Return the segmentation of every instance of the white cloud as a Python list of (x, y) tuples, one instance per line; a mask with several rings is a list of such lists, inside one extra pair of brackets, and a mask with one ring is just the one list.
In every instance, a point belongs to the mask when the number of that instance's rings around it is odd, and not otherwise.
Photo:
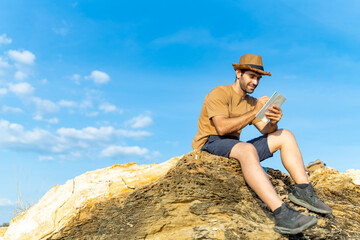
[(153, 135), (150, 132), (146, 131), (139, 131), (123, 130), (118, 130), (118, 131), (120, 135), (125, 137), (137, 139), (149, 136)]
[(106, 127), (102, 127), (98, 128), (92, 127), (87, 127), (82, 129), (66, 128), (61, 128), (57, 130), (59, 136), (65, 139), (93, 141), (111, 141), (118, 137), (135, 138), (133, 139), (149, 136), (152, 134), (145, 131), (132, 131), (120, 129), (116, 129), (110, 126)]
[(0, 95), (6, 95), (8, 91), (6, 88), (0, 88)]
[[(21, 125), (4, 120), (0, 120), (0, 148), (18, 151), (28, 151), (37, 152), (41, 155), (56, 154), (59, 156), (69, 156), (69, 154), (74, 157), (74, 153), (86, 155), (102, 150), (114, 145), (118, 140), (126, 138), (131, 138), (135, 139), (140, 137), (149, 136), (150, 132), (140, 131), (130, 131), (122, 129), (116, 129), (110, 126), (97, 128), (93, 127), (88, 127), (80, 129), (70, 128), (60, 128), (55, 132), (53, 133), (47, 130), (36, 128), (31, 130), (27, 130)], [(41, 115), (37, 120), (42, 120)]]
[(99, 112), (93, 111), (95, 112), (86, 113), (85, 115), (88, 117), (95, 117), (99, 115)]
[(100, 156), (105, 157), (110, 157), (129, 156), (142, 156), (146, 155), (149, 151), (149, 150), (145, 148), (141, 148), (138, 146), (119, 146), (113, 145), (108, 147), (102, 151), (101, 152)]
[(50, 156), (43, 156), (41, 155), (38, 157), (39, 161), (53, 161), (54, 159), (54, 157)]
[(81, 75), (79, 74), (74, 74), (71, 76), (71, 80), (72, 80), (78, 85), (80, 85)]
[(40, 115), (35, 115), (33, 118), (34, 120), (39, 121), (43, 120), (43, 117)]
[(88, 140), (92, 141), (94, 140), (105, 141), (109, 141), (113, 140), (117, 137), (124, 137), (136, 139), (145, 137), (151, 135), (151, 133), (146, 131), (135, 131), (120, 129), (116, 129), (111, 126), (103, 127), (98, 128), (92, 127), (87, 127), (82, 129), (66, 128), (61, 128), (56, 131), (62, 138), (71, 139), (84, 140)]
[(0, 120), (0, 134), (3, 138), (0, 138), (0, 147), (5, 148), (17, 150), (27, 150), (42, 151), (49, 152), (54, 151), (52, 144), (56, 144), (57, 140), (58, 139), (49, 132), (45, 130), (39, 129), (34, 129), (31, 131), (25, 131), (23, 126), (19, 124), (9, 122), (5, 120)]
[(69, 24), (64, 20), (62, 20), (62, 26), (60, 27), (54, 27), (53, 29), (54, 33), (59, 35), (63, 36), (63, 37), (67, 35), (69, 31)]
[(102, 127), (98, 128), (92, 127), (87, 127), (80, 130), (79, 130), (72, 128), (61, 128), (57, 130), (57, 133), (61, 136), (65, 138), (71, 139), (88, 140), (109, 140), (116, 135), (116, 130), (112, 127)]
[(58, 28), (53, 28), (54, 33), (62, 36), (66, 36), (69, 30), (69, 29), (65, 27), (62, 27)]
[(33, 119), (37, 121), (42, 121), (47, 122), (51, 124), (55, 124), (59, 123), (59, 119), (57, 118), (44, 119), (43, 116), (42, 116), (38, 114), (34, 116)]
[(64, 107), (72, 108), (77, 106), (77, 103), (73, 101), (64, 100), (60, 100), (58, 103), (59, 106)]
[(14, 78), (17, 80), (21, 80), (20, 81), (25, 79), (26, 77), (27, 79), (27, 74), (26, 74), (23, 72), (19, 70), (20, 71), (18, 71), (14, 74)]
[(92, 108), (93, 105), (91, 100), (83, 100), (80, 104), (80, 108), (86, 109), (87, 108)]
[(2, 112), (5, 113), (22, 113), (23, 111), (22, 109), (14, 107), (10, 107), (10, 106), (3, 105), (2, 108)]
[(107, 73), (96, 70), (95, 70), (93, 71), (92, 71), (91, 75), (86, 78), (88, 78), (93, 80), (95, 84), (99, 85), (104, 84), (108, 82), (109, 82), (110, 78), (108, 74)]
[(9, 86), (9, 90), (17, 95), (21, 96), (30, 95), (34, 92), (35, 89), (29, 83), (23, 82), (21, 83), (14, 84), (10, 83)]
[(47, 120), (48, 122), (52, 124), (56, 124), (59, 123), (59, 119), (57, 118), (51, 118)]
[(101, 110), (105, 112), (106, 113), (115, 112), (122, 113), (122, 110), (118, 109), (115, 105), (108, 103), (104, 103), (99, 106), (99, 110)]
[(12, 43), (12, 39), (10, 38), (8, 38), (6, 34), (2, 34), (1, 36), (0, 34), (0, 45), (3, 44), (8, 44)]
[(148, 126), (152, 124), (153, 122), (152, 118), (149, 116), (141, 114), (141, 115), (138, 116), (128, 121), (127, 124), (130, 124), (132, 128), (143, 128)]
[(9, 63), (8, 62), (4, 60), (0, 57), (0, 67), (2, 68), (6, 68), (10, 67)]
[(37, 113), (40, 114), (50, 114), (55, 113), (59, 111), (59, 107), (53, 102), (50, 100), (42, 99), (38, 97), (34, 97), (30, 100), (36, 105)]
[(60, 154), (58, 157), (63, 160), (75, 160), (79, 158), (84, 156), (84, 153), (81, 151), (73, 151), (75, 152), (71, 152), (64, 154)]
[(16, 204), (12, 201), (7, 199), (1, 198), (0, 199), (0, 206), (11, 206)]
[(154, 151), (149, 154), (145, 156), (145, 159), (152, 159), (159, 158), (162, 154), (158, 151)]
[(9, 50), (8, 52), (8, 56), (13, 60), (18, 63), (24, 64), (26, 65), (30, 65), (34, 63), (35, 59), (35, 55), (29, 51), (25, 50), (23, 51)]

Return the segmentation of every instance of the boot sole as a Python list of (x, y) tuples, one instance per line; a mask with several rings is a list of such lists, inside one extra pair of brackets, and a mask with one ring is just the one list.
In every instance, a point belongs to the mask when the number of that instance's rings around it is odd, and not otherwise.
[(312, 226), (317, 224), (317, 218), (314, 217), (312, 220), (300, 227), (293, 229), (282, 227), (275, 226), (274, 228), (275, 232), (282, 234), (291, 234), (291, 235), (300, 233), (305, 230), (311, 227)]
[(333, 212), (331, 211), (322, 209), (318, 208), (317, 208), (302, 200), (297, 198), (291, 193), (290, 192), (288, 196), (290, 200), (296, 204), (297, 204), (306, 208), (314, 212), (325, 214), (329, 214)]

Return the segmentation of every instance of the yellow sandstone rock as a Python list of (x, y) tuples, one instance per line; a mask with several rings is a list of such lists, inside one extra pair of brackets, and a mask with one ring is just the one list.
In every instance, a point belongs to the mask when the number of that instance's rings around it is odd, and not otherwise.
[(0, 227), (0, 237), (3, 237), (7, 229), (7, 227)]
[(358, 185), (360, 185), (360, 170), (358, 169), (354, 170), (356, 169), (350, 169), (346, 171), (345, 170), (345, 174), (352, 178), (354, 183)]
[(138, 188), (155, 181), (160, 177), (166, 174), (170, 168), (174, 167), (179, 158), (178, 156), (160, 164), (140, 165), (132, 163), (121, 165), (116, 164), (110, 167), (89, 172), (68, 181), (62, 186), (56, 185), (41, 198), (39, 202), (18, 217), (12, 220), (8, 229), (0, 230), (0, 233), (6, 230), (5, 234), (0, 235), (1, 240), (15, 239), (19, 240), (40, 239), (47, 239), (65, 226), (77, 216), (78, 219), (81, 209), (94, 205), (98, 202), (105, 201), (112, 198), (116, 198), (122, 195), (127, 195)]

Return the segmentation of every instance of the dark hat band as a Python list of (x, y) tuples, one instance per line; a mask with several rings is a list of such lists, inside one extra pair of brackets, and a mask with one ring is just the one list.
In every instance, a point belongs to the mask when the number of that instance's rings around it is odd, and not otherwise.
[(244, 64), (246, 65), (256, 69), (264, 71), (264, 70), (263, 66), (250, 64)]

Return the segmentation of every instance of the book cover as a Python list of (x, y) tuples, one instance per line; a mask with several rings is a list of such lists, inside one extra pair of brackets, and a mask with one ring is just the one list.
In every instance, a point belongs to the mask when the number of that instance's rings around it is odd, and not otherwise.
[(279, 107), (285, 102), (286, 98), (279, 93), (277, 92), (275, 92), (268, 101), (257, 114), (256, 117), (264, 122), (268, 122), (270, 120), (266, 118), (265, 113), (266, 112), (268, 111), (268, 108), (275, 104), (276, 105)]

